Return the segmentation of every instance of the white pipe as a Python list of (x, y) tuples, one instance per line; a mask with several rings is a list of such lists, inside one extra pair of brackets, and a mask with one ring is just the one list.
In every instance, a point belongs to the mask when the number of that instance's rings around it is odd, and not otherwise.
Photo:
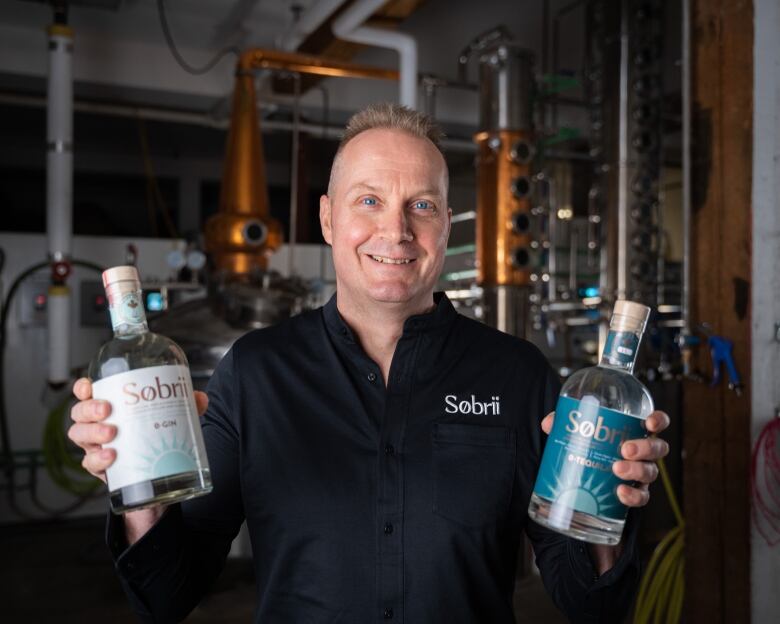
[(67, 383), (70, 379), (70, 336), (71, 304), (70, 289), (63, 285), (51, 285), (48, 290), (47, 307), (48, 351), (49, 356), (48, 369), (48, 383), (54, 387)]
[[(72, 31), (66, 26), (58, 24), (49, 28), (49, 59), (47, 129), (47, 233), (49, 257), (52, 262), (67, 261), (70, 257), (72, 244), (73, 122)], [(47, 322), (49, 347), (48, 380), (50, 384), (62, 384), (70, 380), (70, 291), (65, 284), (53, 284), (49, 290)]]
[(280, 48), (289, 51), (295, 51), (306, 38), (326, 21), (346, 0), (320, 0), (315, 2), (301, 14), (298, 20), (281, 40)]
[(389, 48), (398, 51), (400, 63), (400, 94), (399, 99), (401, 104), (413, 109), (417, 109), (417, 88), (418, 56), (416, 40), (410, 35), (361, 25), (379, 8), (385, 4), (386, 0), (359, 0), (333, 21), (332, 28), (334, 35), (341, 39), (372, 46)]
[(73, 160), (72, 135), (73, 117), (72, 38), (67, 27), (58, 25), (50, 28), (49, 45), (48, 106), (47, 115), (47, 223), (48, 249), (52, 260), (60, 260), (69, 257), (71, 250), (71, 240)]

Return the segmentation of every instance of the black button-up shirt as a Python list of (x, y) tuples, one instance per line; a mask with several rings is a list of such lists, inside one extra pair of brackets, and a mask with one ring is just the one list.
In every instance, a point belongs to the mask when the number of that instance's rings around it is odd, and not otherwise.
[(435, 311), (407, 319), (393, 358), (386, 388), (378, 365), (369, 359), (337, 310), (335, 296), (327, 305), (270, 328), (254, 331), (235, 342), (209, 383), (209, 409), (201, 421), (215, 489), (210, 495), (170, 507), (157, 524), (128, 549), (119, 517), (110, 517), (107, 536), (123, 584), (135, 610), (145, 619), (158, 622), (179, 620), (192, 609), (222, 568), (231, 543), (245, 518), (250, 532), (257, 586), (256, 623), (355, 623), (381, 622), (514, 623), (512, 602), (517, 556), (523, 530), (530, 536), (544, 583), (556, 603), (574, 622), (619, 622), (630, 604), (639, 574), (635, 545), (636, 523), (630, 513), (623, 554), (611, 570), (598, 579), (584, 544), (535, 525), (526, 514), (543, 446), (540, 420), (553, 409), (560, 384), (542, 354), (533, 345), (457, 314), (445, 296), (437, 294)]

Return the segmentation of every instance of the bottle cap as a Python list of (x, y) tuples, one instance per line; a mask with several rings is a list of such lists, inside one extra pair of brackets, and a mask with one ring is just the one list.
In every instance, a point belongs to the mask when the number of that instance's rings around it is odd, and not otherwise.
[[(651, 308), (642, 304), (626, 300), (617, 300), (615, 304), (613, 312), (613, 321), (610, 325), (614, 327), (616, 323), (620, 325), (619, 330), (628, 331), (638, 331), (643, 332), (650, 315)], [(616, 315), (621, 318), (615, 319)]]
[(109, 268), (102, 273), (102, 279), (104, 288), (108, 288), (111, 285), (120, 282), (133, 282), (136, 284), (140, 284), (140, 278), (136, 267), (127, 265), (128, 266), (120, 266)]

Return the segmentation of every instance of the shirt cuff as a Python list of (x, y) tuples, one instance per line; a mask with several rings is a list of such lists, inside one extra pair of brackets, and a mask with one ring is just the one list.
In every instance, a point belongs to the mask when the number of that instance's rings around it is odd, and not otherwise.
[(117, 569), (127, 580), (144, 578), (149, 571), (145, 568), (153, 567), (156, 560), (163, 550), (163, 545), (167, 548), (178, 541), (181, 533), (180, 527), (182, 518), (180, 505), (175, 504), (167, 507), (154, 525), (138, 540), (133, 544), (128, 546), (125, 534), (124, 516), (109, 511), (106, 526), (105, 539)]
[(621, 580), (627, 571), (638, 567), (639, 563), (638, 553), (636, 544), (639, 530), (640, 508), (631, 508), (628, 513), (622, 538), (623, 550), (614, 565), (602, 575), (599, 576), (588, 551), (587, 543), (571, 538), (568, 543), (570, 562), (577, 578), (587, 579), (584, 584), (589, 592), (612, 585)]

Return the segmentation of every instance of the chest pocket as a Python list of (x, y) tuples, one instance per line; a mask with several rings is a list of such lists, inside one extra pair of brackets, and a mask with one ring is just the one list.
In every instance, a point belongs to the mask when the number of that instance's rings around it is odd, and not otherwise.
[(456, 423), (435, 423), (433, 427), (433, 513), (468, 526), (478, 527), (494, 523), (506, 513), (511, 499), (515, 462), (515, 432), (509, 428)]

